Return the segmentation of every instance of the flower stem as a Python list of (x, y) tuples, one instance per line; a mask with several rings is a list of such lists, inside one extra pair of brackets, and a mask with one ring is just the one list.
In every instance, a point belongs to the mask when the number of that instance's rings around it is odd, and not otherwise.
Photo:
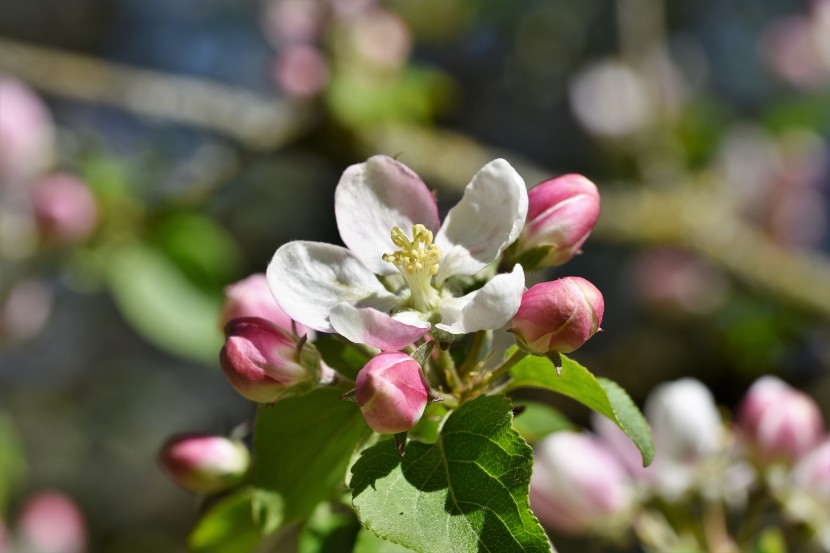
[(461, 365), (458, 370), (459, 375), (463, 377), (477, 364), (481, 349), (486, 337), (486, 331), (477, 331), (474, 335), (468, 354), (464, 361)]
[(496, 381), (503, 376), (508, 373), (511, 368), (512, 368), (530, 354), (522, 349), (517, 349), (510, 358), (506, 360), (499, 366), (494, 369), (489, 374), (484, 381), (485, 384)]
[(452, 391), (459, 391), (461, 387), (461, 380), (455, 366), (455, 362), (452, 357), (449, 350), (449, 344), (445, 344), (439, 344), (438, 351), (439, 363), (444, 372), (446, 379)]

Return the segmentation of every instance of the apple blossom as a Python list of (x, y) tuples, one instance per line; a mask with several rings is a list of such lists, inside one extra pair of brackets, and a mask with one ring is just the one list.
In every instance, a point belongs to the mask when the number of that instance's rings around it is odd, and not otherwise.
[(596, 185), (582, 175), (568, 174), (544, 182), (530, 189), (528, 193), (528, 210), (527, 221), (518, 243), (517, 256), (537, 248), (545, 248), (546, 253), (539, 263), (539, 267), (560, 265), (566, 262), (579, 252), (582, 245), (587, 239), (596, 223), (600, 212), (600, 197)]
[(73, 502), (62, 493), (50, 491), (39, 493), (29, 498), (23, 506), (17, 520), (17, 539), (22, 551), (34, 553), (83, 553), (86, 549), (87, 535), (84, 517)]
[(660, 384), (650, 393), (645, 403), (645, 414), (652, 427), (656, 447), (663, 459), (682, 464), (692, 464), (721, 450), (724, 435), (722, 422), (711, 393), (705, 385), (693, 378), (684, 378), (676, 381)]
[(826, 513), (830, 513), (830, 436), (825, 436), (824, 440), (818, 445), (799, 458), (792, 471), (793, 481), (797, 488), (813, 497)]
[(171, 437), (163, 446), (159, 455), (159, 462), (172, 479), (180, 486), (186, 490), (198, 493), (213, 493), (226, 490), (242, 482), (250, 464), (250, 454), (244, 444), (221, 436), (204, 434), (188, 434)]
[(751, 386), (740, 408), (738, 422), (741, 435), (763, 462), (777, 461), (792, 462), (818, 444), (822, 437), (824, 426), (820, 410), (814, 400), (802, 392), (791, 387), (774, 377), (767, 376), (759, 379)]
[(532, 510), (543, 523), (551, 528), (565, 532), (579, 533), (611, 527), (622, 518), (632, 505), (634, 498), (630, 478), (623, 467), (604, 443), (595, 437), (568, 431), (559, 431), (549, 436), (538, 444), (534, 456), (534, 467), (530, 484), (530, 498)]
[(242, 318), (233, 320), (226, 326), (226, 342), (220, 353), (220, 363), (229, 382), (244, 397), (258, 403), (271, 403), (288, 394), (300, 391), (306, 387), (333, 380), (334, 372), (317, 359), (313, 366), (304, 366), (297, 339), (270, 322), (259, 318)]
[(335, 191), (335, 214), (340, 235), (347, 248), (318, 242), (294, 241), (279, 247), (268, 268), (267, 278), (278, 304), (291, 318), (318, 331), (338, 333), (352, 341), (385, 350), (399, 350), (427, 334), (433, 326), (453, 335), (498, 328), (510, 320), (520, 305), (525, 275), (519, 264), (509, 273), (497, 275), (479, 289), (457, 298), (450, 277), (476, 274), (493, 262), (517, 238), (526, 220), (527, 194), (523, 180), (506, 161), (499, 159), (486, 164), (472, 179), (459, 203), (450, 210), (442, 226), (439, 220), (435, 199), (420, 178), (404, 164), (385, 156), (374, 156), (364, 163), (351, 166), (344, 173)]
[(0, 76), (0, 184), (26, 181), (47, 167), (53, 155), (54, 128), (52, 119), (43, 101), (27, 86), (15, 79)]
[(93, 193), (85, 183), (73, 175), (58, 173), (42, 177), (36, 182), (32, 191), (32, 202), (37, 223), (41, 236), (48, 240), (63, 244), (77, 243), (88, 237), (94, 229), (97, 222), (97, 205)]
[(407, 431), (414, 427), (422, 415), (428, 402), (430, 389), (417, 362), (407, 354), (396, 352), (384, 352), (371, 359), (358, 374), (355, 385), (355, 398), (368, 425), (377, 432), (384, 434), (395, 434)]
[(579, 277), (566, 277), (554, 281), (538, 284), (532, 287), (523, 294), (520, 307), (513, 318), (512, 329), (522, 347), (536, 354), (544, 354), (552, 352), (569, 353), (578, 348), (599, 330), (604, 310), (604, 299), (598, 289), (588, 281)]
[(225, 300), (222, 306), (220, 317), (220, 324), (223, 329), (230, 320), (238, 318), (255, 317), (264, 319), (276, 325), (290, 334), (295, 327), (299, 336), (306, 335), (312, 341), (315, 337), (315, 333), (301, 325), (293, 322), (291, 318), (281, 310), (272, 295), (264, 274), (258, 273), (224, 287)]

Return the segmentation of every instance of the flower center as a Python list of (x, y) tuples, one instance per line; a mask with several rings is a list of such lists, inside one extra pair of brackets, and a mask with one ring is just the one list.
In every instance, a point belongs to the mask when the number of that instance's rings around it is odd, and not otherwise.
[(383, 255), (383, 260), (394, 264), (403, 275), (411, 291), (410, 302), (415, 309), (422, 312), (427, 312), (437, 307), (439, 296), (437, 290), (431, 285), (431, 278), (438, 272), (441, 252), (437, 245), (433, 244), (433, 233), (423, 225), (417, 224), (412, 227), (412, 240), (397, 226), (391, 230), (391, 240), (399, 249), (392, 253)]

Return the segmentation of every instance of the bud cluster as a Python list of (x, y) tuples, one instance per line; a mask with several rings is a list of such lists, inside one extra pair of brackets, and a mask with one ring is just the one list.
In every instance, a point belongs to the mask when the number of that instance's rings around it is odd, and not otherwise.
[[(757, 508), (756, 504), (777, 503), (779, 520), (795, 521), (807, 529), (807, 536), (821, 541), (830, 525), (830, 441), (815, 400), (774, 377), (766, 376), (753, 383), (738, 409), (734, 428), (724, 423), (711, 393), (703, 383), (689, 377), (657, 386), (646, 400), (645, 412), (654, 434), (655, 455), (653, 463), (644, 469), (639, 451), (613, 422), (597, 415), (593, 421), (596, 434), (559, 431), (536, 443), (534, 471), (531, 483), (531, 507), (543, 523), (552, 529), (568, 533), (604, 535), (616, 540), (628, 530), (627, 524), (633, 520), (635, 533), (646, 543), (669, 549), (671, 542), (653, 543), (655, 521), (694, 525), (701, 522), (691, 517), (687, 522), (681, 514), (694, 512), (694, 503), (702, 497), (706, 504), (736, 512), (737, 520), (745, 520), (742, 509)], [(668, 524), (660, 532), (664, 539), (680, 531)], [(666, 518), (662, 508), (673, 514)]]

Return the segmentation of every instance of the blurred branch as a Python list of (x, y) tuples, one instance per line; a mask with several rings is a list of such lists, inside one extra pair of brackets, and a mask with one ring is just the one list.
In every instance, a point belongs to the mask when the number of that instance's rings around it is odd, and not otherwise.
[[(818, 253), (784, 248), (775, 243), (735, 212), (731, 203), (715, 190), (686, 181), (670, 188), (652, 189), (628, 187), (602, 188), (603, 212), (594, 235), (602, 240), (643, 244), (670, 244), (683, 246), (709, 259), (742, 280), (830, 319), (830, 259)], [(530, 186), (555, 175), (555, 171), (538, 166), (512, 153), (486, 147), (463, 135), (417, 127), (391, 126), (368, 131), (363, 137), (366, 150), (372, 152), (403, 153), (399, 158), (425, 177), (441, 181), (459, 192), (480, 167), (495, 157), (507, 157)]]
[[(142, 115), (202, 127), (234, 137), (249, 146), (261, 149), (275, 148), (293, 139), (303, 128), (310, 115), (299, 106), (205, 80), (131, 68), (86, 57), (0, 38), (0, 71), (11, 72), (46, 93), (119, 107)], [(738, 278), (798, 304), (830, 320), (830, 260), (818, 253), (782, 248), (744, 220), (717, 192), (687, 183), (668, 189), (603, 189), (603, 215), (594, 234), (600, 239), (638, 244), (679, 244), (722, 266)], [(459, 192), (477, 170), (494, 157), (507, 157), (530, 185), (551, 177), (555, 172), (528, 161), (514, 153), (487, 147), (464, 135), (409, 126), (387, 126), (362, 133), (363, 147), (368, 152), (404, 153), (400, 158), (425, 176), (447, 184)]]
[(234, 138), (252, 148), (264, 150), (276, 148), (290, 141), (306, 126), (309, 113), (301, 106), (199, 78), (177, 76), (110, 63), (90, 57), (0, 38), (0, 71), (15, 75), (43, 92), (77, 100), (93, 102), (122, 108), (141, 115), (206, 128)]

